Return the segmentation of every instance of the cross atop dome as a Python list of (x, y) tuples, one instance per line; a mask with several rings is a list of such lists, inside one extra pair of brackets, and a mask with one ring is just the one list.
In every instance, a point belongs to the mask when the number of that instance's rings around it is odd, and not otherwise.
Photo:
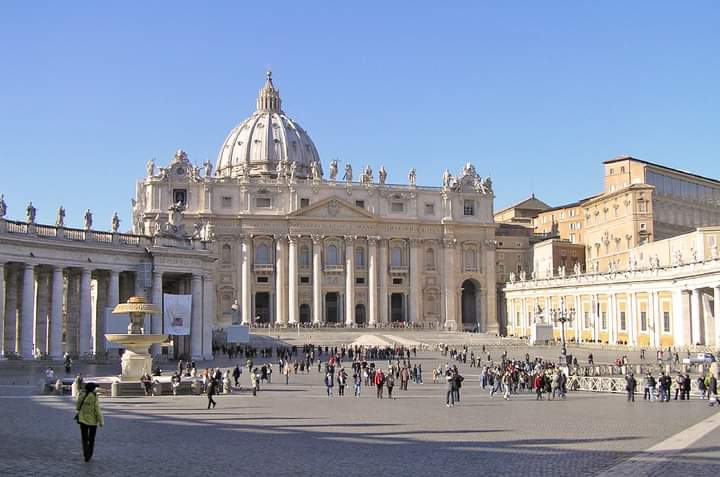
[(275, 87), (272, 80), (272, 72), (269, 68), (266, 74), (266, 80), (265, 84), (259, 93), (257, 101), (257, 111), (263, 111), (277, 112), (281, 111), (281, 101), (279, 91)]

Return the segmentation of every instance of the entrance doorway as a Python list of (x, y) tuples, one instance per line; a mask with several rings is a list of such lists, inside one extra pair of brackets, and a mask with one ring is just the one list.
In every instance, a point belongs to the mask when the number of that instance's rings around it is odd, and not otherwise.
[(266, 324), (270, 323), (270, 292), (257, 292), (255, 295), (255, 308), (254, 319), (257, 324)]
[(366, 312), (365, 305), (361, 304), (357, 304), (355, 308), (355, 324), (358, 325), (365, 325), (366, 321)]
[(472, 280), (468, 279), (463, 282), (462, 287), (461, 309), (462, 311), (462, 323), (464, 329), (475, 329), (478, 325), (477, 315), (478, 299), (477, 301), (478, 293), (476, 285)]
[(339, 323), (339, 294), (336, 292), (330, 292), (326, 294), (325, 304), (326, 302), (326, 323)]
[(311, 318), (310, 307), (308, 304), (302, 304), (299, 308), (299, 320), (301, 324), (309, 323), (311, 322)]
[(405, 322), (404, 303), (404, 295), (401, 293), (392, 293), (390, 298), (391, 311), (391, 322)]

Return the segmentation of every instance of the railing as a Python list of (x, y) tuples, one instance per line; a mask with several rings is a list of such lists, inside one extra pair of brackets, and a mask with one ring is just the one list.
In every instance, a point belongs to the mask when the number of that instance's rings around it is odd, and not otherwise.
[(95, 231), (91, 231), (91, 240), (104, 243), (112, 243), (112, 240), (113, 234), (109, 232)]
[(69, 240), (84, 241), (86, 238), (86, 231), (79, 229), (64, 229), (64, 238)]
[(11, 221), (6, 221), (7, 228), (7, 232), (12, 233), (28, 234), (28, 224), (26, 223)]
[(255, 263), (253, 267), (254, 271), (259, 272), (271, 272), (275, 269), (273, 264), (261, 264)]
[(36, 225), (36, 230), (37, 236), (54, 238), (57, 237), (58, 231), (56, 227), (44, 225)]
[(405, 265), (397, 266), (399, 265), (391, 265), (390, 268), (390, 273), (408, 273), (409, 269), (409, 267)]
[[(626, 381), (624, 377), (591, 377), (570, 375), (567, 381), (567, 390), (595, 392), (616, 393), (626, 393)], [(643, 377), (636, 375), (637, 382), (635, 392), (640, 393), (644, 393)], [(691, 379), (691, 394), (697, 395), (699, 393), (696, 379)], [(671, 386), (671, 393), (675, 386), (674, 380)]]
[(340, 264), (333, 265), (327, 264), (325, 264), (323, 268), (325, 272), (342, 272), (344, 269), (344, 265)]

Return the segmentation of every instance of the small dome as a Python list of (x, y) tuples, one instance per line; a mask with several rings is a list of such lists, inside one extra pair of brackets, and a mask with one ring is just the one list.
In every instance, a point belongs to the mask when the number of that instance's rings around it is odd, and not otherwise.
[(221, 176), (238, 177), (242, 175), (244, 163), (248, 165), (250, 175), (275, 174), (278, 162), (296, 163), (295, 177), (304, 178), (309, 176), (312, 162), (319, 161), (319, 155), (311, 139), (298, 123), (282, 112), (280, 96), (272, 81), (272, 73), (268, 70), (266, 83), (259, 92), (256, 111), (247, 119), (243, 121), (231, 130), (219, 152), (216, 167), (216, 175)]

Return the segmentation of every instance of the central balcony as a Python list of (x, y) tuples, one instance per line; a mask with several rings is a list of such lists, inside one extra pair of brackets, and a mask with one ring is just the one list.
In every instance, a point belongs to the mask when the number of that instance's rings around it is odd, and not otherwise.
[(253, 267), (254, 271), (260, 273), (272, 273), (274, 270), (274, 265), (272, 264), (261, 264), (255, 263)]

